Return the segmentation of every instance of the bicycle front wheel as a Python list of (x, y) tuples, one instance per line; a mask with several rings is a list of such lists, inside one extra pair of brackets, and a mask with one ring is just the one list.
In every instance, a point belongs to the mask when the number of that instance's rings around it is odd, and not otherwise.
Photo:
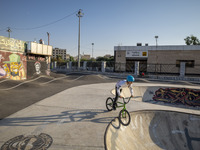
[(124, 110), (122, 109), (119, 114), (119, 121), (122, 125), (127, 126), (129, 125), (131, 120), (129, 112), (126, 110)]
[(106, 107), (108, 111), (112, 111), (113, 107), (113, 99), (110, 97), (108, 97), (106, 101)]

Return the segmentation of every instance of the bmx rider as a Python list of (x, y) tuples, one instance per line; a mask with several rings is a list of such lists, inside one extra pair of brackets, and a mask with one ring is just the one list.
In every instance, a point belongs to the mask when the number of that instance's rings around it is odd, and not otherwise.
[(135, 80), (133, 76), (129, 75), (128, 75), (126, 79), (127, 80), (122, 80), (116, 83), (118, 84), (115, 85), (115, 89), (116, 93), (115, 96), (116, 94), (113, 105), (113, 109), (116, 110), (116, 104), (119, 97), (122, 98), (123, 98), (121, 95), (122, 87), (128, 87), (130, 89), (131, 97), (133, 97), (133, 93), (132, 84)]

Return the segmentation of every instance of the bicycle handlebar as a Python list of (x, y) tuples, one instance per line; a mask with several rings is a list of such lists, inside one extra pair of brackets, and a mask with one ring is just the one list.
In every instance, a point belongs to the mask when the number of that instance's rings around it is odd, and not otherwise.
[(124, 98), (123, 96), (123, 102), (126, 104), (129, 102), (132, 97), (128, 97)]

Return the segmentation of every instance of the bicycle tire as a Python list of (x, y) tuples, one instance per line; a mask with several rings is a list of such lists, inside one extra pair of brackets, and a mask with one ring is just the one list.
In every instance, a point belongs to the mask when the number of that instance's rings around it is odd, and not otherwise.
[(106, 107), (108, 111), (112, 111), (113, 109), (113, 99), (110, 97), (108, 97), (106, 101)]
[[(129, 103), (130, 99), (132, 98), (130, 97), (131, 98), (126, 99), (128, 98), (123, 98), (123, 102), (126, 104)], [(127, 101), (126, 102), (126, 100), (127, 100)]]
[(119, 113), (119, 121), (122, 125), (127, 126), (130, 124), (131, 118), (129, 113), (126, 109), (124, 110), (122, 109)]

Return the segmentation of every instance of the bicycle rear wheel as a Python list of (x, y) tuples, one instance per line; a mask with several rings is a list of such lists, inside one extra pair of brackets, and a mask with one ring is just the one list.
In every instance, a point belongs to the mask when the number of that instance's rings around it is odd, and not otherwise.
[(125, 109), (125, 110), (122, 109), (119, 114), (119, 121), (122, 125), (127, 126), (129, 125), (131, 120), (129, 112)]
[(113, 109), (113, 99), (110, 97), (108, 97), (106, 101), (106, 107), (108, 111), (112, 111)]

